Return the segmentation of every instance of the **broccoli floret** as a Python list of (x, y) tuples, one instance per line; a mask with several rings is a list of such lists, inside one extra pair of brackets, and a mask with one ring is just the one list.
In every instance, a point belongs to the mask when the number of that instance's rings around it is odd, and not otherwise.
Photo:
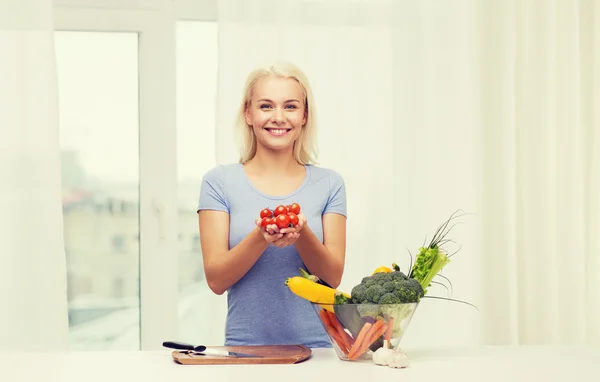
[(379, 314), (380, 316), (380, 311), (379, 306), (371, 303), (365, 303), (363, 304), (357, 305), (357, 310), (360, 316), (360, 317), (365, 318), (367, 317), (375, 319)]
[(340, 292), (336, 292), (335, 296), (334, 297), (334, 304), (340, 305), (342, 304), (346, 304), (351, 302), (351, 299), (350, 299), (344, 294)]
[(367, 299), (366, 294), (367, 287), (363, 284), (362, 283), (357, 285), (351, 290), (351, 299), (352, 303), (365, 303)]
[(397, 281), (403, 281), (408, 279), (408, 276), (400, 271), (395, 271), (390, 274), (392, 278), (392, 280)]
[(389, 282), (386, 282), (382, 285), (386, 293), (392, 293), (394, 292), (396, 287), (396, 283), (392, 281), (387, 281)]
[(378, 273), (373, 276), (378, 283), (381, 284), (382, 284), (389, 281), (394, 281), (394, 279), (393, 277), (394, 273)]
[(361, 319), (374, 320), (378, 317), (384, 317), (386, 320), (393, 316), (396, 323), (393, 330), (393, 336), (399, 336), (403, 327), (400, 323), (406, 318), (412, 315), (416, 306), (412, 303), (418, 303), (424, 295), (423, 289), (418, 280), (410, 278), (405, 274), (396, 266), (392, 272), (379, 272), (367, 277), (362, 278), (361, 283), (352, 288), (350, 301), (354, 304), (358, 304), (356, 310)]
[(395, 289), (394, 293), (399, 299), (401, 303), (414, 303), (419, 302), (424, 295), (424, 291), (422, 287), (418, 281), (410, 278), (403, 281), (397, 283)]
[(401, 303), (401, 301), (397, 293), (388, 293), (390, 292), (386, 293), (380, 298), (379, 303), (380, 304), (396, 304)]
[(381, 285), (377, 284), (367, 288), (366, 293), (367, 300), (372, 303), (378, 303), (381, 296), (385, 294), (385, 290), (384, 289)]
[(359, 284), (352, 289), (350, 302), (357, 304), (387, 304), (410, 303), (419, 302), (424, 293), (423, 289), (418, 281), (408, 277), (397, 268), (391, 272), (380, 272), (370, 276), (364, 277)]
[(364, 279), (363, 282), (362, 281), (360, 285), (365, 286), (363, 287), (368, 288), (372, 286), (377, 284), (376, 280), (370, 279)]

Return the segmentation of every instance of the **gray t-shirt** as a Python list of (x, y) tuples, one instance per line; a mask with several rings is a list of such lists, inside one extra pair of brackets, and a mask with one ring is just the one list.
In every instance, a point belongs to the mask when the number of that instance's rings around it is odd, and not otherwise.
[[(299, 268), (306, 268), (294, 246), (280, 248), (270, 245), (250, 270), (226, 292), (228, 308), (225, 332), (225, 345), (271, 345), (300, 344), (313, 348), (332, 346), (314, 309), (308, 301), (292, 293), (284, 283), (287, 278), (300, 275)], [(322, 215), (328, 213), (346, 214), (346, 196), (344, 180), (338, 173), (332, 170), (306, 164), (306, 177), (301, 186), (291, 194), (279, 197), (267, 195), (254, 188), (240, 163), (225, 165), (218, 165), (204, 175), (201, 186), (198, 210), (217, 210), (229, 213), (230, 217), (229, 245), (232, 249), (253, 230), (260, 211), (264, 208), (274, 209), (279, 205), (299, 204), (311, 230), (323, 243)]]

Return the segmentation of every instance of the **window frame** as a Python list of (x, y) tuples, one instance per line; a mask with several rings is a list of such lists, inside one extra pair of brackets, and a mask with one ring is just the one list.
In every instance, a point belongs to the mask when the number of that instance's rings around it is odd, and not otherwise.
[(54, 30), (59, 31), (96, 32), (133, 32), (138, 34), (139, 116), (139, 276), (140, 290), (139, 301), (140, 329), (139, 350), (162, 350), (162, 340), (177, 338), (179, 322), (178, 311), (178, 260), (177, 147), (176, 110), (175, 91), (176, 81), (175, 22), (179, 20), (216, 21), (217, 0), (54, 0)]

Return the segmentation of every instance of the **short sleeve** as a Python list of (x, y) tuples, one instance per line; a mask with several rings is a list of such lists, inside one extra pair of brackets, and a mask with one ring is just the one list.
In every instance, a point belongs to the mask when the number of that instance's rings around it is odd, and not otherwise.
[(224, 191), (224, 170), (223, 166), (218, 166), (208, 171), (204, 176), (202, 180), (199, 199), (197, 209), (197, 213), (201, 210), (215, 210), (229, 213), (229, 208)]
[(329, 197), (324, 210), (323, 214), (330, 213), (336, 213), (347, 217), (347, 206), (346, 195), (345, 182), (340, 174), (330, 169), (330, 176)]

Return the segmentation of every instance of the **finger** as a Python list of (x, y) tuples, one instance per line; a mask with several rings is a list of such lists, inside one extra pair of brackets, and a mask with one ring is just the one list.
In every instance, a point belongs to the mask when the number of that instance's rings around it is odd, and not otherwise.
[(287, 236), (283, 236), (283, 237), (275, 241), (274, 244), (278, 246), (279, 247), (284, 247), (288, 245), (289, 245), (289, 239)]
[(287, 233), (281, 240), (284, 246), (288, 246), (292, 244), (295, 240), (294, 235), (296, 234), (292, 233)]
[(264, 235), (266, 241), (270, 243), (274, 243), (281, 239), (283, 236), (283, 234), (277, 233), (275, 234), (268, 234)]

